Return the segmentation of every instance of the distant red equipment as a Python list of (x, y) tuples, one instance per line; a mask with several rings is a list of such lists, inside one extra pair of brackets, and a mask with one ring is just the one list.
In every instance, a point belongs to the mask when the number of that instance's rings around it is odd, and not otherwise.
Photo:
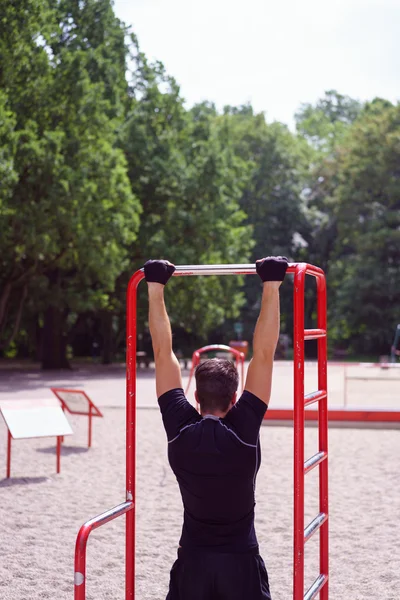
[(245, 357), (244, 353), (226, 345), (216, 344), (205, 346), (197, 350), (195, 350), (192, 356), (192, 364), (189, 377), (188, 383), (185, 391), (185, 395), (187, 395), (189, 390), (192, 379), (196, 368), (200, 363), (202, 354), (210, 352), (220, 352), (229, 353), (233, 355), (235, 359), (235, 365), (237, 369), (240, 374), (241, 380), (241, 388), (243, 391), (244, 383), (244, 367)]

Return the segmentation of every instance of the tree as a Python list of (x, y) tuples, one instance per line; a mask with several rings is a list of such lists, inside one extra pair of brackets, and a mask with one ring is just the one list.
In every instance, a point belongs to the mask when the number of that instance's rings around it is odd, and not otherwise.
[[(304, 230), (307, 224), (304, 215), (301, 193), (304, 186), (304, 174), (311, 151), (306, 143), (279, 123), (267, 124), (263, 114), (255, 114), (249, 105), (239, 108), (225, 107), (224, 114), (220, 119), (221, 136), (226, 144), (232, 138), (235, 153), (242, 162), (242, 173), (247, 173), (239, 205), (247, 215), (246, 222), (253, 230), (254, 247), (250, 258), (251, 262), (266, 255), (283, 255), (295, 261), (303, 243)], [(249, 278), (246, 282), (246, 302), (241, 314), (241, 319), (244, 323), (244, 334), (247, 338), (251, 337), (259, 310), (260, 294), (258, 278)], [(288, 316), (287, 327), (291, 330), (292, 320), (292, 301), (287, 286), (283, 301), (283, 314)]]
[[(1, 80), (7, 96), (7, 107), (14, 119), (16, 141), (14, 158), (15, 181), (1, 215), (1, 228), (8, 233), (1, 242), (7, 261), (2, 277), (4, 289), (24, 280), (25, 285), (29, 285), (30, 311), (43, 325), (43, 368), (67, 367), (66, 344), (70, 322), (79, 311), (106, 306), (118, 275), (124, 267), (129, 246), (137, 231), (140, 206), (131, 190), (122, 151), (115, 147), (116, 131), (124, 115), (123, 92), (127, 101), (127, 83), (124, 88), (126, 63), (125, 30), (114, 16), (110, 2), (89, 0), (79, 3), (68, 1), (57, 4), (44, 22), (38, 19), (23, 36), (29, 52), (17, 54), (16, 77)], [(31, 68), (36, 75), (36, 81), (29, 80), (23, 90), (19, 78)], [(13, 28), (4, 42), (12, 58)], [(30, 105), (27, 98), (30, 90), (32, 94)], [(8, 13), (13, 16), (13, 7), (9, 6)], [(90, 23), (83, 25), (90, 16)]]
[(335, 247), (335, 261), (332, 274), (335, 282), (335, 304), (332, 311), (333, 336), (346, 341), (355, 351), (367, 353), (388, 352), (393, 328), (398, 321), (398, 308), (400, 301), (400, 123), (400, 105), (396, 106), (377, 100), (367, 105), (350, 131), (338, 159), (338, 174), (339, 184), (335, 192), (335, 213), (337, 220), (338, 235)]
[[(137, 240), (132, 248), (133, 263), (139, 268), (149, 258), (164, 257), (178, 264), (189, 264), (246, 261), (251, 245), (251, 229), (244, 225), (245, 216), (239, 206), (242, 182), (242, 173), (232, 147), (223, 144), (218, 135), (215, 109), (209, 105), (200, 105), (186, 112), (176, 81), (168, 76), (160, 63), (150, 64), (137, 48), (131, 109), (121, 135), (121, 145), (127, 158), (132, 189), (140, 200), (143, 208), (141, 226)], [(236, 281), (231, 278), (206, 277), (171, 281), (168, 304), (173, 324), (189, 332), (194, 332), (198, 339), (204, 338), (210, 328), (220, 323), (229, 315), (236, 315), (243, 300)], [(140, 322), (146, 321), (147, 303), (141, 302)]]
[(347, 96), (343, 96), (335, 90), (330, 90), (325, 93), (324, 98), (318, 100), (315, 106), (308, 103), (302, 104), (299, 111), (295, 115), (297, 131), (302, 136), (313, 146), (317, 149), (325, 153), (330, 153), (338, 143), (348, 128), (357, 118), (362, 108), (362, 104), (358, 101)]

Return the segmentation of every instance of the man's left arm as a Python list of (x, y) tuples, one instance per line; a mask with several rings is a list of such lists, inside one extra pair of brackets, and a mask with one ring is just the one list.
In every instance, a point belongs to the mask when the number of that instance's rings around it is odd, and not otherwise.
[(175, 388), (182, 388), (182, 383), (181, 372), (179, 362), (172, 349), (172, 335), (170, 321), (167, 312), (164, 299), (164, 289), (165, 285), (174, 272), (175, 268), (172, 264), (167, 261), (148, 261), (144, 266), (146, 280), (148, 285), (149, 305), (149, 325), (153, 348), (156, 371), (156, 392), (158, 398), (165, 393)]

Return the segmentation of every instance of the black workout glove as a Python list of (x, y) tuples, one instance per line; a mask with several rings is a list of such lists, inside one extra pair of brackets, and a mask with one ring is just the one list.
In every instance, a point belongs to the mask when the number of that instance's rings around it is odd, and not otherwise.
[(149, 260), (145, 263), (144, 268), (145, 278), (147, 282), (156, 282), (165, 285), (173, 274), (175, 270), (175, 266), (167, 260)]
[(275, 257), (267, 257), (256, 261), (256, 270), (263, 282), (272, 281), (283, 281), (288, 267), (288, 261), (286, 257), (279, 256)]

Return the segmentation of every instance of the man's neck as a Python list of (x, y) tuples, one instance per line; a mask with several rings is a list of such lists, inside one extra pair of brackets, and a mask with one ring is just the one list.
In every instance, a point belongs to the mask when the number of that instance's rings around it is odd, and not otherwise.
[(203, 418), (208, 417), (221, 418), (225, 417), (228, 411), (224, 412), (220, 411), (215, 411), (217, 412), (201, 412), (201, 415)]

